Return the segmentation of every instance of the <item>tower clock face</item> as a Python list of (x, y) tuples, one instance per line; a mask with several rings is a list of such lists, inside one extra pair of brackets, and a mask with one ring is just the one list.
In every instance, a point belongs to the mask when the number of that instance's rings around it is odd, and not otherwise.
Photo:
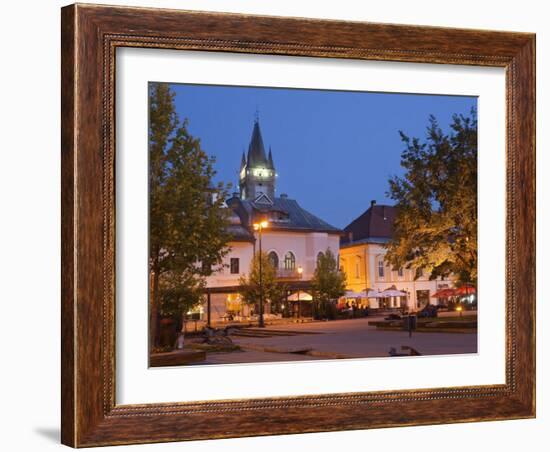
[(255, 169), (253, 173), (254, 176), (262, 178), (263, 177), (270, 177), (272, 172), (263, 168), (257, 168), (259, 169)]

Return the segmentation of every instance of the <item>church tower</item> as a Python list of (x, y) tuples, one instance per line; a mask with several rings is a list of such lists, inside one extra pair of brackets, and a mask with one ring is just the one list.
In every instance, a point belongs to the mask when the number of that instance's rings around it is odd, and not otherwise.
[(275, 181), (276, 177), (271, 148), (267, 157), (266, 154), (262, 137), (258, 118), (256, 118), (253, 128), (252, 135), (246, 158), (243, 152), (241, 161), (239, 185), (241, 199), (253, 201), (257, 199), (263, 202), (273, 202), (275, 198)]

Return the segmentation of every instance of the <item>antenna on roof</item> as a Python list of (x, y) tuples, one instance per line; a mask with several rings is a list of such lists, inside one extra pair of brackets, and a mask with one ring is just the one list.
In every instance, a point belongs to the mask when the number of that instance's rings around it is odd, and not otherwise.
[(257, 104), (256, 107), (254, 118), (256, 123), (260, 122), (259, 121), (259, 109)]

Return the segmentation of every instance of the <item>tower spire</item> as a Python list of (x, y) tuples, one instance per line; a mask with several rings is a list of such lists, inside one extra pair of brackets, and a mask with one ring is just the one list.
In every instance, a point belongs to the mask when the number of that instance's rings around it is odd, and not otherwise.
[(268, 160), (268, 168), (270, 169), (274, 169), (274, 165), (273, 160), (271, 146), (269, 147)]
[(266, 155), (259, 122), (259, 115), (257, 111), (246, 159), (242, 157), (241, 162), (240, 187), (241, 195), (242, 199), (253, 200), (262, 195), (273, 201), (275, 198), (275, 174), (271, 149), (269, 149), (269, 156)]

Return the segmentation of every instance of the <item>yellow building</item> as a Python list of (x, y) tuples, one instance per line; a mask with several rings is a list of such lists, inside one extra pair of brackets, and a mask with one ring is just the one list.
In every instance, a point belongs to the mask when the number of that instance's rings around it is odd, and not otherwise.
[(430, 280), (428, 274), (423, 274), (415, 280), (415, 270), (402, 268), (395, 270), (390, 267), (385, 260), (386, 250), (385, 246), (393, 235), (393, 224), (395, 220), (396, 210), (394, 206), (378, 205), (373, 200), (369, 209), (344, 228), (345, 235), (341, 239), (339, 256), (340, 260), (340, 268), (346, 273), (346, 289), (357, 294), (366, 294), (366, 288), (377, 292), (392, 288), (406, 293), (408, 296), (383, 298), (358, 298), (359, 304), (373, 308), (387, 307), (392, 308), (406, 308), (414, 310), (423, 308), (427, 304), (434, 304), (438, 301), (431, 296), (443, 287), (451, 287), (453, 283), (452, 279), (438, 280)]
[(360, 243), (356, 244), (351, 244), (340, 248), (340, 269), (346, 273), (346, 288), (348, 291), (359, 292), (363, 292), (367, 288), (372, 288), (372, 282), (369, 276), (368, 261), (369, 251), (367, 243)]

